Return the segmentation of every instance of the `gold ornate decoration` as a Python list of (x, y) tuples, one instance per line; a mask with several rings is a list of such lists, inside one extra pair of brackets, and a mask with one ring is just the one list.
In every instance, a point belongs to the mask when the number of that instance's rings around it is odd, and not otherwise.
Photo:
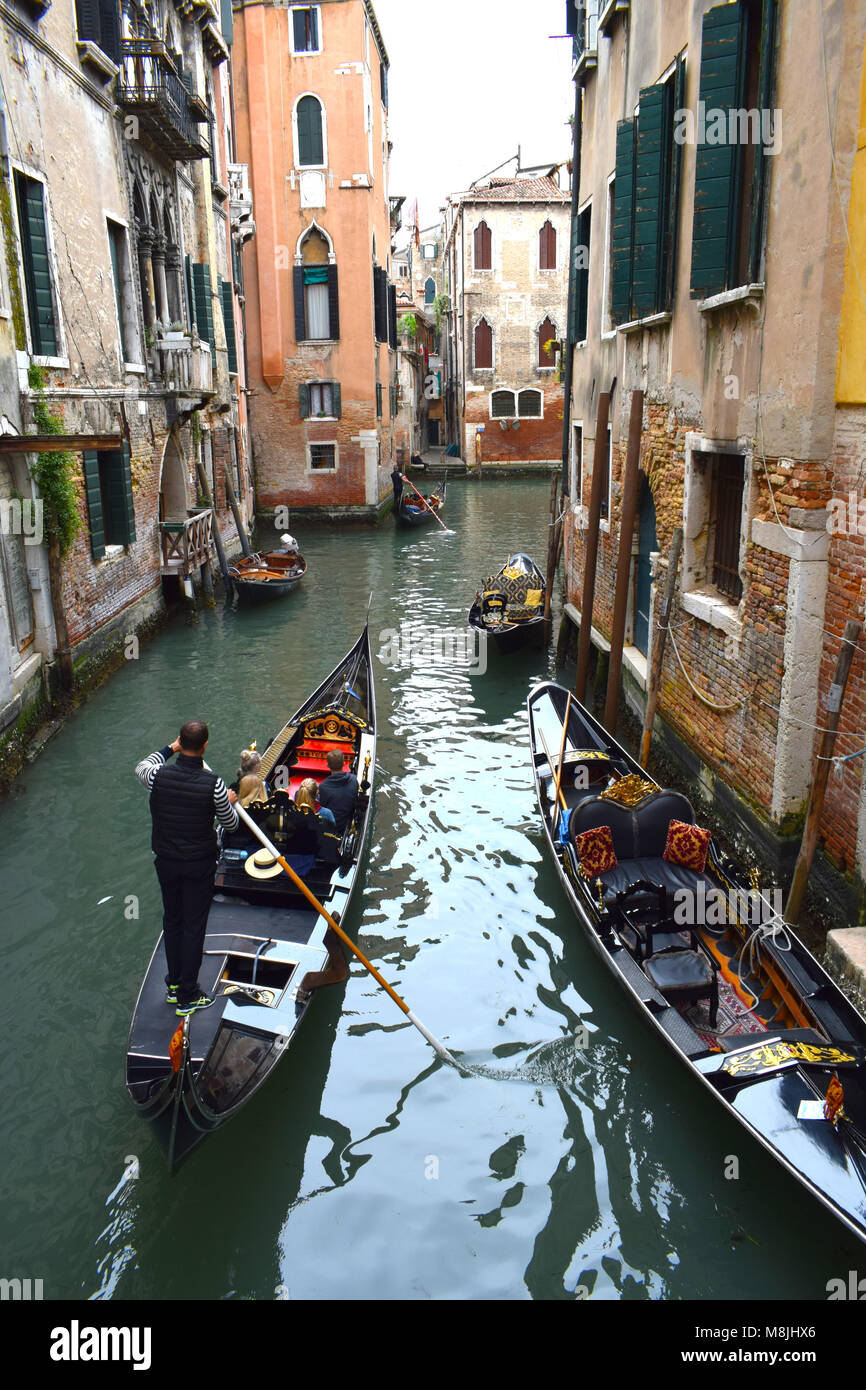
[(599, 793), (600, 798), (608, 800), (627, 807), (634, 807), (658, 790), (656, 785), (634, 772), (622, 778), (609, 788)]
[(853, 1054), (831, 1045), (816, 1045), (799, 1042), (779, 1042), (762, 1045), (746, 1052), (729, 1056), (722, 1065), (722, 1069), (732, 1075), (747, 1075), (756, 1074), (800, 1061), (821, 1066), (833, 1066), (858, 1061)]

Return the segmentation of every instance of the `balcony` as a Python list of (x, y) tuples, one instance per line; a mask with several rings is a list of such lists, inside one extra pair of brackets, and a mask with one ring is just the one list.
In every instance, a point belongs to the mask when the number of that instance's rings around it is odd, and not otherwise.
[(390, 210), (390, 224), (392, 236), (402, 227), (402, 207), (406, 200), (405, 196), (389, 198)]
[(210, 120), (206, 106), (188, 90), (161, 39), (125, 39), (122, 45), (122, 68), (117, 80), (115, 98), (119, 107), (137, 118), (141, 131), (149, 136), (162, 152), (180, 160), (196, 160), (210, 157), (209, 133), (199, 128)]
[(209, 508), (191, 516), (185, 521), (168, 521), (160, 524), (161, 556), (161, 574), (166, 575), (177, 575), (185, 579), (189, 577), (193, 569), (208, 561), (213, 548), (213, 514)]
[(577, 30), (573, 42), (573, 60), (575, 67), (575, 77), (580, 75), (597, 66), (597, 43), (599, 8), (599, 0), (583, 0), (577, 6)]
[(193, 329), (191, 334), (184, 333), (159, 331), (152, 349), (152, 363), (158, 377), (162, 379), (167, 389), (179, 396), (199, 397), (212, 395), (214, 391), (213, 378), (213, 361), (209, 344), (201, 340)]

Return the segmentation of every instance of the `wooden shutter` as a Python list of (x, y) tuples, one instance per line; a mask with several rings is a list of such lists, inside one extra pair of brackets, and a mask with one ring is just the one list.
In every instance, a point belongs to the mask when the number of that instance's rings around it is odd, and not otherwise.
[(228, 369), (231, 374), (238, 374), (238, 367), (237, 348), (233, 310), (232, 284), (221, 279), (221, 296), (228, 360)]
[(670, 152), (670, 134), (666, 116), (667, 106), (665, 85), (658, 84), (641, 90), (635, 144), (634, 220), (632, 287), (632, 313), (635, 319), (656, 313), (660, 306), (661, 243), (664, 220), (664, 196)]
[(539, 235), (539, 265), (541, 270), (556, 270), (556, 231), (549, 220), (541, 227)]
[(99, 456), (96, 450), (83, 451), (82, 456), (91, 543), (91, 550), (94, 561), (104, 557), (105, 549), (105, 536), (102, 500), (99, 471)]
[(389, 70), (387, 66), (382, 64), (380, 68), (380, 77), (381, 97), (382, 103), (387, 110), (389, 104), (388, 83), (388, 74)]
[(83, 42), (88, 41), (100, 44), (100, 0), (76, 0), (76, 18), (78, 39)]
[(614, 324), (626, 322), (631, 317), (635, 178), (634, 170), (635, 142), (634, 120), (617, 123), (615, 179), (613, 215), (613, 232), (611, 240), (611, 319)]
[(122, 360), (126, 361), (128, 356), (125, 343), (124, 322), (121, 282), (120, 248), (117, 243), (122, 235), (121, 229), (109, 221), (107, 224), (110, 253), (114, 283), (119, 334)]
[(483, 220), (474, 230), (474, 269), (479, 270), (487, 270), (492, 268), (492, 241), (490, 228)]
[[(768, 171), (767, 158), (762, 140), (756, 144), (751, 199), (748, 258), (748, 273), (751, 282), (760, 280)], [(758, 110), (773, 111), (773, 75), (777, 14), (776, 0), (763, 0), (759, 65)]]
[(294, 48), (296, 52), (304, 52), (307, 48), (306, 25), (307, 11), (300, 9), (293, 10)]
[(380, 343), (388, 340), (388, 321), (387, 274), (381, 267), (374, 266), (374, 309), (375, 337)]
[(121, 33), (120, 10), (118, 0), (98, 0), (99, 8), (100, 36), (98, 42), (101, 49), (114, 63), (119, 63), (121, 58)]
[(538, 331), (537, 356), (537, 366), (542, 367), (555, 367), (555, 359), (553, 352), (545, 350), (545, 343), (556, 339), (556, 327), (548, 317), (544, 321)]
[(41, 182), (15, 172), (16, 197), (21, 237), (21, 244), (32, 346), (35, 355), (57, 356), (57, 339), (44, 203), (44, 191)]
[(298, 343), (305, 341), (307, 337), (303, 266), (294, 266), (293, 272), (295, 336)]
[(587, 336), (588, 317), (589, 257), (591, 241), (591, 205), (581, 213), (578, 219), (578, 231), (579, 245), (585, 248), (585, 257), (587, 264), (583, 267), (577, 267), (576, 274), (574, 308), (574, 342), (584, 341)]
[(397, 396), (397, 387), (395, 383), (391, 383), (389, 387), (389, 400), (390, 416), (392, 419), (396, 416), (398, 411)]
[(131, 470), (130, 445), (125, 441), (121, 449), (112, 451), (112, 474), (116, 481), (114, 485), (116, 500), (114, 507), (115, 544), (128, 545), (136, 540)]
[[(729, 277), (736, 246), (735, 224), (739, 193), (740, 149), (735, 145), (725, 144), (711, 145), (699, 141), (696, 150), (691, 286), (691, 295), (701, 297), (721, 292), (729, 287)], [(707, 112), (718, 108), (726, 112), (738, 107), (743, 83), (745, 12), (743, 4), (737, 2), (718, 6), (704, 14), (703, 22), (699, 97)]]
[(330, 324), (330, 339), (336, 339), (340, 337), (338, 279), (338, 271), (336, 265), (328, 265), (328, 297)]
[(686, 72), (685, 59), (681, 56), (677, 59), (676, 70), (672, 80), (672, 91), (669, 96), (669, 139), (670, 157), (667, 184), (665, 192), (665, 223), (662, 240), (660, 292), (660, 310), (673, 310), (679, 242), (679, 209), (682, 172), (683, 146), (673, 138), (675, 112), (683, 110), (685, 106), (685, 80)]
[(341, 399), (341, 386), (340, 382), (331, 382), (332, 392), (332, 409), (334, 417), (340, 419), (342, 414)]
[(388, 308), (389, 312), (388, 327), (388, 339), (389, 345), (392, 349), (396, 349), (398, 344), (397, 339), (397, 320), (396, 297), (396, 287), (392, 284), (388, 284)]
[(482, 318), (476, 326), (474, 336), (474, 365), (475, 369), (492, 368), (493, 364), (492, 345), (492, 329), (488, 322)]
[(306, 419), (310, 418), (311, 412), (311, 398), (310, 385), (302, 382), (299, 386), (299, 407), (301, 419)]
[(214, 355), (213, 313), (210, 270), (208, 263), (191, 263), (192, 290), (194, 317), (199, 336), (209, 343), (212, 359)]
[(376, 416), (381, 418), (383, 411), (383, 399), (382, 384), (378, 381), (375, 388), (376, 398)]
[(320, 165), (324, 164), (322, 117), (322, 106), (315, 96), (305, 96), (300, 99), (297, 108), (298, 149), (299, 165)]

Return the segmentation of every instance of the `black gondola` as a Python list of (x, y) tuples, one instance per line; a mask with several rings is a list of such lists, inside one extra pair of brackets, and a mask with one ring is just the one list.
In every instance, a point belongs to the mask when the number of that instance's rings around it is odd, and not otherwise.
[[(704, 1086), (777, 1160), (855, 1234), (866, 1241), (866, 1022), (781, 918), (779, 904), (743, 884), (733, 863), (721, 859), (710, 838), (696, 827), (693, 809), (684, 795), (658, 786), (584, 708), (572, 700), (562, 758), (565, 809), (554, 793), (569, 692), (556, 684), (542, 683), (527, 698), (535, 786), (547, 843), (571, 906), (594, 949), (654, 1029)], [(705, 868), (698, 869), (701, 842), (707, 853)]]
[[(181, 1022), (166, 1001), (164, 945), (160, 936), (141, 988), (129, 1033), (126, 1086), (137, 1111), (149, 1120), (171, 1170), (206, 1136), (234, 1115), (261, 1086), (290, 1045), (323, 979), (312, 979), (334, 962), (342, 976), (341, 949), (323, 918), (282, 872), (263, 879), (253, 859), (259, 846), (252, 841), (245, 849), (223, 844), (216, 870), (216, 892), (208, 921), (200, 983), (216, 1002)], [(326, 757), (333, 748), (342, 751), (361, 784), (357, 803), (341, 838), (323, 837), (323, 852), (303, 880), (336, 921), (343, 922), (356, 888), (369, 829), (376, 751), (376, 711), (371, 653), (366, 625), (359, 641), (267, 747), (259, 771), (276, 788), (269, 801), (247, 809), (282, 853), (292, 853), (291, 842), (303, 813), (291, 802), (290, 793), (308, 776), (320, 781), (328, 772)]]
[(509, 557), (506, 563), (498, 573), (485, 579), (470, 609), (468, 621), (471, 626), (492, 636), (501, 652), (509, 653), (533, 641), (541, 641), (544, 633), (544, 609), (545, 581), (539, 569), (528, 555), (519, 553)]
[(296, 587), (306, 572), (306, 563), (303, 557), (296, 552), (274, 551), (247, 556), (228, 568), (228, 574), (241, 600), (254, 603), (285, 595)]
[(440, 514), (446, 500), (447, 471), (445, 477), (432, 493), (422, 499), (418, 491), (404, 483), (399, 506), (394, 514), (397, 525), (409, 527), (419, 527), (434, 523)]

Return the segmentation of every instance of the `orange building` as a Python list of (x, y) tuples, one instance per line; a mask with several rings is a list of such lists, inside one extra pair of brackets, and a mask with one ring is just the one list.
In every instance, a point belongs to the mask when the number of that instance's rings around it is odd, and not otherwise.
[(266, 514), (281, 506), (361, 517), (375, 517), (391, 495), (389, 474), (393, 466), (397, 407), (395, 291), (390, 278), (392, 222), (388, 189), (387, 54), (370, 0), (331, 0), (320, 4), (287, 6), (268, 1), (235, 5), (234, 86), (237, 111), (237, 158), (249, 163), (258, 237), (244, 252), (249, 385), (252, 389), (251, 430), (259, 512)]

